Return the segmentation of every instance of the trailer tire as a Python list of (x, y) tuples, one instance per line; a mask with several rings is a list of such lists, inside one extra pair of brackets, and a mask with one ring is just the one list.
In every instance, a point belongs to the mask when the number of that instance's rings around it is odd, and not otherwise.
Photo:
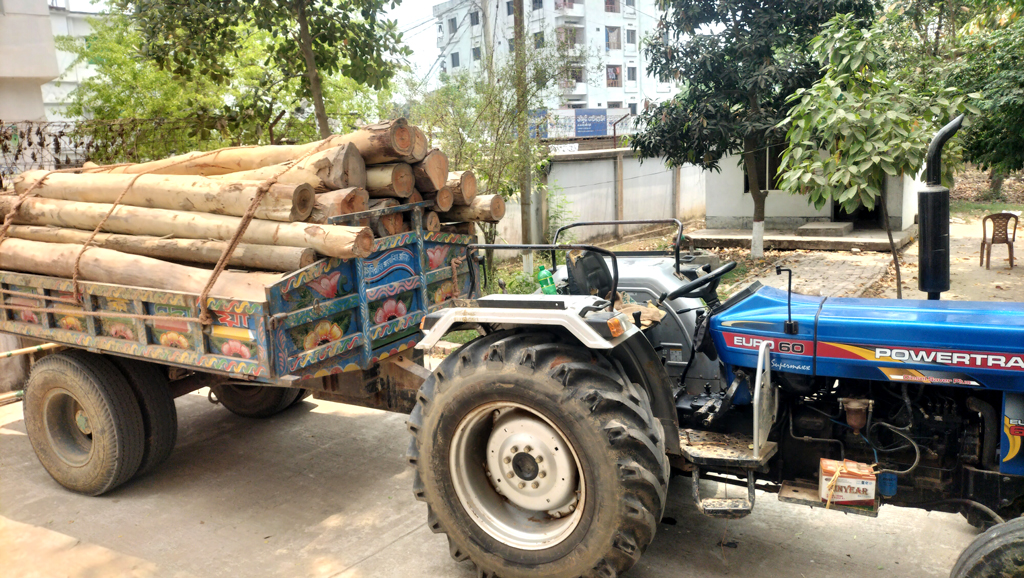
[(950, 574), (950, 578), (1024, 577), (1024, 518), (1018, 518), (995, 526), (977, 537), (960, 555)]
[(163, 370), (156, 364), (112, 356), (108, 358), (116, 365), (131, 387), (140, 408), (145, 432), (145, 445), (142, 461), (135, 475), (137, 477), (149, 473), (168, 458), (175, 446), (178, 426), (175, 403), (170, 391), (167, 377)]
[(278, 414), (291, 406), (304, 390), (297, 388), (287, 388), (268, 386), (257, 386), (236, 382), (227, 382), (211, 387), (221, 405), (238, 416), (252, 418), (266, 418)]
[(408, 424), (413, 436), (408, 456), (414, 468), (414, 497), (428, 504), (428, 525), (434, 532), (447, 534), (452, 557), (458, 561), (471, 560), (480, 576), (514, 578), (542, 575), (546, 577), (616, 576), (633, 566), (652, 540), (665, 506), (669, 471), (661, 422), (652, 416), (646, 393), (627, 379), (619, 366), (604, 355), (554, 334), (523, 331), (502, 331), (474, 340), (449, 356), (422, 386)]
[(35, 363), (26, 386), (24, 412), (28, 436), (39, 461), (55, 481), (71, 491), (96, 496), (109, 491), (131, 478), (139, 468), (144, 453), (145, 435), (141, 411), (129, 384), (116, 367), (102, 356), (78, 350), (69, 350), (47, 356)]

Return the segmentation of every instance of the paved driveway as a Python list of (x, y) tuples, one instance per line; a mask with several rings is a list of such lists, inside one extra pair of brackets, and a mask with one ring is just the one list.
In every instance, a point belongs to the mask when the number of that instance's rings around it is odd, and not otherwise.
[[(68, 493), (51, 480), (36, 460), (24, 431), (20, 403), (0, 409), (0, 574), (14, 578), (31, 576), (306, 577), (473, 577), (472, 566), (451, 561), (444, 536), (432, 534), (425, 525), (426, 507), (410, 495), (411, 473), (403, 456), (408, 444), (405, 416), (325, 402), (307, 402), (270, 420), (245, 420), (209, 404), (204, 396), (193, 394), (177, 399), (180, 427), (178, 444), (169, 461), (150, 476), (133, 481), (100, 499)], [(667, 514), (676, 524), (661, 526), (654, 543), (628, 578), (737, 576), (775, 578), (882, 577), (946, 577), (958, 553), (976, 534), (959, 516), (884, 507), (878, 520), (780, 504), (772, 495), (760, 495), (755, 514), (741, 520), (712, 520), (695, 513), (686, 479), (675, 479)]]

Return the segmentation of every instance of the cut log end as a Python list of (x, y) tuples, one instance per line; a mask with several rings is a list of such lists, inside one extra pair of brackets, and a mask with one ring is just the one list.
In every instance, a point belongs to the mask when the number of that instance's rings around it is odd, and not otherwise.
[(311, 214), (316, 201), (316, 195), (313, 187), (307, 184), (300, 184), (298, 185), (282, 185), (294, 189), (292, 197), (292, 206), (291, 217), (292, 221), (305, 221)]
[(454, 196), (454, 205), (469, 206), (477, 196), (477, 187), (475, 175), (470, 169), (465, 171), (453, 172), (448, 174), (447, 186), (451, 188)]
[(440, 219), (437, 213), (433, 211), (429, 211), (425, 213), (423, 220), (423, 228), (428, 231), (435, 232), (439, 232), (441, 229), (441, 224)]
[(454, 196), (450, 187), (446, 185), (440, 188), (436, 193), (428, 194), (423, 195), (425, 200), (433, 200), (435, 205), (435, 209), (440, 212), (446, 212), (450, 210), (454, 204)]

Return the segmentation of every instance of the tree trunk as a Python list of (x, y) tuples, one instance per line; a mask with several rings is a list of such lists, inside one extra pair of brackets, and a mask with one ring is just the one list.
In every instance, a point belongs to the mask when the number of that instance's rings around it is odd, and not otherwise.
[(754, 205), (751, 247), (751, 258), (760, 259), (764, 258), (763, 246), (766, 192), (761, 191), (755, 153), (757, 148), (758, 140), (747, 136), (744, 140), (744, 151), (743, 156), (750, 192)]
[(1005, 172), (994, 167), (992, 167), (990, 171), (990, 193), (988, 196), (993, 200), (1001, 200), (1001, 191), (1006, 174)]
[(471, 170), (451, 172), (448, 175), (447, 186), (451, 189), (453, 196), (454, 204), (466, 206), (470, 205), (477, 194), (477, 189), (475, 175)]
[(455, 206), (449, 211), (439, 215), (443, 222), (463, 222), (478, 221), (497, 222), (505, 215), (505, 203), (500, 195), (483, 195), (475, 198), (469, 206)]
[[(107, 232), (196, 239), (231, 240), (234, 236), (241, 221), (239, 217), (126, 206), (117, 206), (102, 228)], [(372, 234), (367, 228), (301, 223), (283, 223), (253, 219), (242, 237), (242, 243), (312, 248), (320, 254), (344, 259), (368, 256), (372, 249)], [(15, 219), (15, 224), (50, 225), (93, 231), (112, 207), (108, 204), (29, 198), (21, 206)], [(7, 215), (13, 207), (16, 197), (0, 197), (0, 211)]]
[(314, 111), (321, 139), (326, 139), (331, 135), (331, 131), (323, 97), (321, 81), (313, 50), (313, 41), (308, 24), (306, 10), (308, 3), (304, 1), (296, 2), (296, 15), (299, 26), (298, 42), (306, 67), (306, 74), (314, 107)]
[(449, 171), (448, 169), (449, 165), (447, 156), (438, 149), (433, 149), (426, 155), (422, 161), (413, 165), (413, 171), (417, 190), (424, 193), (435, 192), (445, 185)]
[(440, 188), (436, 193), (427, 193), (423, 195), (424, 200), (433, 200), (435, 209), (440, 212), (445, 212), (450, 210), (454, 204), (454, 196), (450, 187), (446, 185)]
[(424, 160), (429, 150), (429, 143), (424, 133), (418, 127), (410, 126), (412, 132), (414, 137), (413, 142), (413, 151), (402, 160), (410, 164), (418, 163)]
[(887, 234), (895, 269), (897, 299), (902, 299), (902, 284), (900, 266), (898, 252), (894, 242), (887, 207), (887, 194), (884, 184), (882, 188), (883, 192), (880, 199), (885, 230)]
[[(79, 268), (79, 280), (200, 294), (211, 276), (210, 270), (171, 263), (153, 258), (128, 254), (103, 248), (89, 248), (82, 256)], [(6, 239), (0, 252), (0, 269), (72, 279), (75, 264), (82, 247), (76, 244), (44, 243), (19, 239)], [(211, 296), (240, 300), (260, 302), (266, 301), (265, 287), (281, 279), (280, 274), (224, 271), (219, 276), (211, 291)]]
[(368, 210), (369, 199), (367, 191), (361, 188), (347, 188), (318, 195), (313, 212), (308, 222), (315, 223), (326, 223), (328, 218)]
[(382, 197), (401, 198), (408, 198), (416, 190), (412, 167), (405, 163), (393, 163), (389, 164), (377, 165), (367, 168), (367, 187), (370, 197), (378, 198)]
[[(121, 200), (120, 204), (133, 206), (237, 216), (245, 215), (255, 196), (260, 183), (255, 181), (229, 182), (212, 180), (204, 177), (173, 175), (74, 174), (59, 173), (50, 175), (32, 191), (39, 197), (53, 199), (94, 203), (113, 203), (129, 184), (131, 187)], [(260, 219), (289, 222), (306, 220), (312, 210), (315, 197), (312, 187), (306, 184), (274, 184), (264, 197), (256, 213), (256, 218)], [(19, 176), (15, 184), (16, 191), (22, 194), (48, 172), (39, 170), (26, 172)]]
[[(164, 239), (155, 237), (98, 233), (90, 245), (132, 254), (179, 262), (216, 264), (228, 246), (229, 242), (193, 239)], [(245, 244), (239, 244), (227, 263), (233, 267), (284, 272), (290, 272), (310, 265), (317, 259), (316, 252), (312, 249), (306, 248)], [(83, 245), (91, 234), (85, 231), (52, 227), (12, 226), (9, 230), (9, 237), (42, 242)]]
[(273, 165), (251, 170), (211, 176), (214, 180), (229, 181), (249, 180), (262, 181), (276, 177), (278, 183), (292, 184), (305, 183), (314, 187), (315, 192), (319, 193), (352, 187), (366, 188), (366, 168), (362, 157), (354, 144), (347, 143), (314, 154), (296, 163), (294, 167), (284, 171), (290, 164)]
[(428, 231), (437, 232), (441, 231), (441, 224), (440, 219), (437, 213), (433, 211), (426, 211), (423, 218), (423, 228)]
[[(404, 221), (401, 213), (392, 213), (376, 217), (371, 217), (370, 222), (370, 226), (374, 233), (379, 237), (385, 237), (398, 234), (403, 230)], [(374, 199), (370, 204), (370, 210), (399, 206), (400, 204), (398, 200), (391, 198), (383, 198), (379, 199)]]

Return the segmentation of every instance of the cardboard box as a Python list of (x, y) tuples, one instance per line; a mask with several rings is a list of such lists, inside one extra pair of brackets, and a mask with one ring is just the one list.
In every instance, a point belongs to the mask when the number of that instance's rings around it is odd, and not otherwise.
[(819, 475), (819, 495), (822, 503), (828, 503), (830, 491), (829, 485), (837, 470), (841, 470), (833, 491), (831, 503), (837, 505), (875, 508), (876, 477), (870, 465), (849, 460), (841, 462), (822, 458), (820, 462)]

